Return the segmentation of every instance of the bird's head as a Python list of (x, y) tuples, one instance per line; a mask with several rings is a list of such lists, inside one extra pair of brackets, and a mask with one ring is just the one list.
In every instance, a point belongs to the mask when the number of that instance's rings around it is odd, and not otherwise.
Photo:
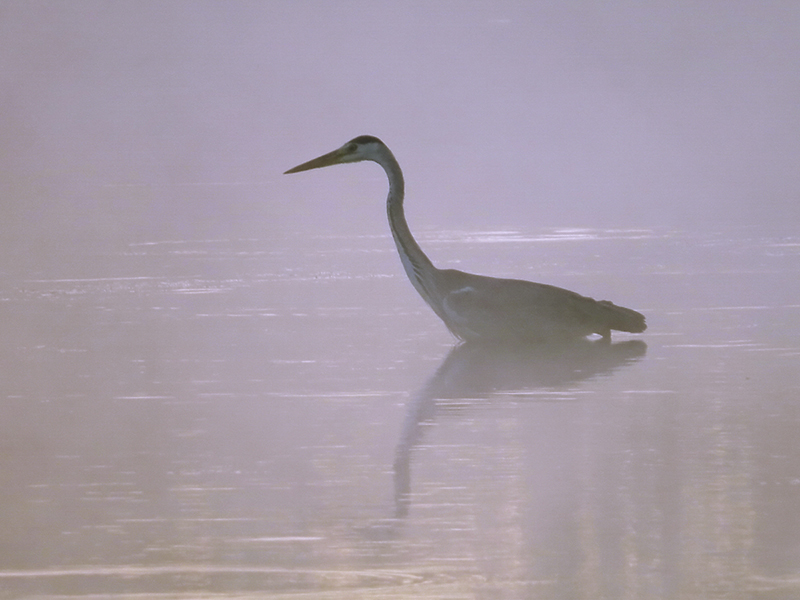
[(375, 137), (366, 135), (362, 135), (351, 140), (336, 150), (304, 163), (286, 171), (285, 174), (294, 173), (338, 164), (356, 162), (368, 160), (376, 161), (381, 153), (386, 147), (381, 140)]

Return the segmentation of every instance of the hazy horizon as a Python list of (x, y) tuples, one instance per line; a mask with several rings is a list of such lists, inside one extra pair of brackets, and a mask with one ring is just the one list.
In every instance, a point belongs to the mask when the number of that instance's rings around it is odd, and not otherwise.
[(299, 230), (387, 233), (381, 205), (386, 184), (378, 167), (361, 165), (290, 177), (281, 172), (365, 132), (381, 137), (393, 149), (406, 173), (409, 218), (415, 230), (556, 226), (706, 228), (743, 224), (794, 224), (800, 216), (800, 69), (800, 5), (794, 2), (544, 3), (514, 2), (427, 3), (311, 2), (76, 2), (4, 2), (0, 27), (3, 67), (2, 168), (7, 238), (19, 252), (87, 237), (129, 241), (182, 237), (271, 235)]

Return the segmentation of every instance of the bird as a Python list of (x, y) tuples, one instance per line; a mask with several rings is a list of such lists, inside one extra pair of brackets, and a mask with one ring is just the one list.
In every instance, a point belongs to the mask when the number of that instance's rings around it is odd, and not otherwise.
[(637, 311), (616, 305), (606, 300), (597, 300), (557, 286), (516, 279), (498, 278), (468, 273), (458, 270), (437, 268), (423, 251), (411, 233), (404, 214), (404, 179), (400, 165), (388, 147), (377, 137), (362, 134), (337, 149), (287, 170), (285, 175), (340, 164), (367, 161), (375, 162), (385, 170), (389, 186), (386, 207), (391, 232), (404, 269), (413, 286), (455, 337), (464, 342), (533, 343), (576, 340), (597, 334), (604, 340), (610, 340), (612, 331), (639, 333), (646, 329), (645, 317)]

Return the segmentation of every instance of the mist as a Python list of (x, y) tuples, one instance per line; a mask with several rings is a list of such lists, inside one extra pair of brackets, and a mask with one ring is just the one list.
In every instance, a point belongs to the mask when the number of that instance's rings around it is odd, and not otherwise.
[[(5, 1), (0, 4), (0, 328), (0, 506), (0, 585), (3, 598), (161, 596), (237, 598), (299, 593), (333, 598), (596, 598), (800, 597), (800, 464), (798, 383), (800, 265), (800, 3), (793, 1), (548, 2), (448, 1)], [(431, 262), (412, 249), (408, 282), (386, 223), (386, 174), (372, 162), (282, 174), (365, 133), (383, 139), (405, 170), (407, 220)], [(517, 334), (533, 323), (590, 335), (571, 344), (461, 344), (450, 331)], [(474, 278), (430, 266), (545, 283), (616, 304), (630, 319), (583, 325), (609, 307), (556, 288)]]
[(87, 239), (148, 241), (174, 237), (259, 236), (300, 228), (382, 234), (384, 178), (374, 166), (349, 167), (299, 178), (280, 175), (286, 168), (328, 151), (359, 134), (378, 135), (393, 149), (407, 176), (409, 218), (415, 230), (554, 226), (715, 228), (718, 224), (795, 223), (800, 215), (800, 74), (798, 70), (800, 10), (796, 2), (581, 2), (403, 2), (4, 2), (0, 22), (2, 110), (0, 137), (5, 240), (20, 254), (47, 254), (56, 245)]

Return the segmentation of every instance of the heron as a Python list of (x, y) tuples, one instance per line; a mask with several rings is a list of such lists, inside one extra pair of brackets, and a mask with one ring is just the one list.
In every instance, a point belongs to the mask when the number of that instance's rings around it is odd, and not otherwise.
[(606, 300), (596, 300), (556, 286), (516, 279), (498, 278), (468, 273), (458, 270), (437, 268), (423, 251), (411, 233), (404, 214), (404, 179), (400, 165), (388, 147), (378, 137), (363, 135), (351, 140), (339, 148), (288, 170), (285, 175), (340, 164), (367, 161), (375, 162), (385, 170), (389, 185), (386, 207), (391, 232), (404, 269), (413, 286), (453, 335), (464, 342), (539, 342), (575, 340), (596, 334), (609, 341), (612, 331), (639, 333), (646, 329), (645, 317), (637, 311), (616, 305)]

